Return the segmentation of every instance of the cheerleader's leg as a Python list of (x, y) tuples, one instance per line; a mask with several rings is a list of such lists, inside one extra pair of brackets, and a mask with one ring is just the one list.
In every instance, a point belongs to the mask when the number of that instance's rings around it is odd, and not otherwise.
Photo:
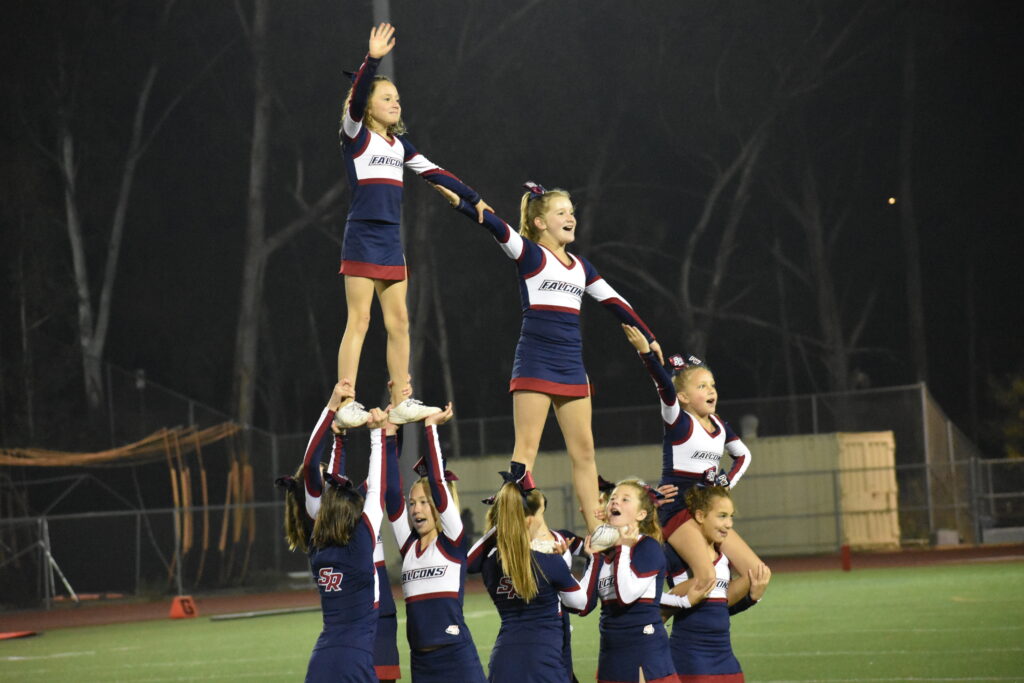
[(591, 423), (592, 413), (591, 398), (587, 396), (578, 398), (568, 397), (558, 397), (554, 399), (555, 413), (572, 463), (574, 487), (589, 531), (593, 531), (601, 522), (593, 515), (599, 506), (599, 494), (594, 442)]

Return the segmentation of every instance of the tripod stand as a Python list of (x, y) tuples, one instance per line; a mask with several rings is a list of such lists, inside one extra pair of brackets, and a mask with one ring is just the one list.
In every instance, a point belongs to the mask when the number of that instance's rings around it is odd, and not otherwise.
[(44, 525), (43, 532), (44, 536), (10, 557), (0, 565), (0, 569), (22, 556), (39, 549), (44, 561), (41, 566), (43, 573), (41, 577), (43, 589), (44, 602), (47, 610), (51, 608), (53, 599), (56, 593), (54, 575), (56, 573), (71, 599), (77, 604), (81, 602), (50, 551), (47, 530)]

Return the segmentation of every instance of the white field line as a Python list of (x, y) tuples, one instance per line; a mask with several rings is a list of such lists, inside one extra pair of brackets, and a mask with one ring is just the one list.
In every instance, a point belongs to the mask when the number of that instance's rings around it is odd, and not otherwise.
[(68, 652), (54, 653), (46, 655), (30, 656), (12, 656), (0, 657), (0, 661), (7, 661), (11, 662), (20, 661), (29, 661), (46, 660), (82, 656), (95, 656), (97, 651), (85, 651), (83, 652)]
[(765, 658), (839, 656), (855, 656), (896, 655), (904, 656), (913, 655), (939, 655), (985, 653), (1024, 652), (1024, 647), (1009, 647), (1007, 648), (973, 648), (932, 650), (914, 649), (883, 650), (815, 651), (765, 652), (743, 652), (743, 658), (747, 659), (760, 657)]

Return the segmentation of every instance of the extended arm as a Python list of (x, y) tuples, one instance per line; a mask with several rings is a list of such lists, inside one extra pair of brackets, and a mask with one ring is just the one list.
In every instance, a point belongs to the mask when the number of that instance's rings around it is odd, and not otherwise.
[(574, 578), (568, 568), (563, 566), (565, 570), (564, 574), (554, 579), (549, 574), (549, 579), (559, 591), (559, 597), (562, 604), (571, 611), (580, 613), (586, 610), (596, 589), (596, 581), (592, 580), (594, 573), (599, 570), (599, 563), (589, 557), (586, 569), (579, 582)]
[(586, 293), (600, 303), (623, 323), (637, 328), (646, 339), (652, 350), (660, 351), (660, 347), (656, 347), (656, 342), (653, 334), (644, 322), (636, 313), (625, 298), (621, 296), (601, 277), (592, 264), (581, 256), (579, 260), (584, 264), (586, 279)]
[(427, 441), (428, 453), (426, 458), (427, 470), (427, 478), (434, 504), (437, 509), (441, 519), (441, 525), (444, 535), (457, 545), (461, 542), (463, 534), (463, 525), (460, 512), (454, 503), (444, 475), (444, 469), (439, 437), (437, 431), (438, 425), (445, 421), (445, 413), (450, 420), (451, 407), (449, 403), (445, 411), (428, 417), (425, 421), (425, 433)]
[(385, 440), (384, 429), (378, 426), (381, 423), (373, 418), (381, 416), (387, 417), (378, 409), (373, 409), (368, 423), (371, 427), (371, 441), (366, 492), (363, 509), (363, 518), (369, 527), (373, 539), (377, 538), (384, 515), (384, 490), (383, 483), (387, 478), (387, 470), (388, 460), (385, 456)]
[(360, 132), (373, 81), (382, 58), (392, 50), (395, 44), (394, 34), (396, 29), (388, 23), (383, 23), (378, 26), (371, 28), (368, 44), (368, 53), (353, 80), (352, 95), (342, 117), (342, 135), (347, 138), (352, 139)]

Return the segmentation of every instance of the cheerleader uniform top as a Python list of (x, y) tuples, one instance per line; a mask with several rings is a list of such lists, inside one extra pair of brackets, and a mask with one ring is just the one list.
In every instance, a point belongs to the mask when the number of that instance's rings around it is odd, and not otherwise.
[(350, 647), (373, 653), (378, 615), (380, 587), (373, 561), (373, 554), (384, 513), (384, 493), (382, 482), (386, 481), (388, 464), (384, 455), (383, 430), (372, 430), (370, 462), (362, 516), (356, 524), (349, 542), (345, 546), (329, 545), (321, 548), (310, 547), (310, 566), (320, 594), (323, 617), (323, 629), (313, 650), (331, 647)]
[[(716, 582), (709, 595), (694, 607), (676, 612), (669, 641), (673, 660), (680, 675), (706, 675), (727, 676), (741, 673), (741, 668), (731, 649), (730, 628), (730, 615), (747, 608), (754, 603), (749, 598), (730, 609), (728, 597), (731, 574), (728, 558), (716, 547), (718, 555), (713, 564), (716, 575)], [(690, 578), (689, 569), (677, 554), (666, 552), (670, 568), (668, 582), (673, 586)]]
[[(659, 395), (661, 414), (664, 426), (662, 474), (661, 485), (672, 484), (679, 488), (679, 492), (673, 501), (658, 508), (659, 516), (666, 538), (680, 525), (670, 523), (678, 513), (686, 511), (685, 491), (700, 481), (708, 469), (718, 469), (724, 452), (730, 456), (733, 464), (726, 474), (732, 487), (736, 484), (750, 465), (751, 452), (726, 422), (716, 415), (709, 416), (715, 428), (709, 432), (691, 415), (680, 407), (671, 375), (652, 352), (639, 355), (652, 378)], [(683, 517), (690, 518), (687, 512)]]
[(601, 600), (600, 631), (643, 629), (650, 625), (661, 624), (660, 606), (666, 567), (665, 555), (660, 544), (654, 538), (641, 534), (634, 546), (620, 545), (601, 553), (595, 561), (600, 567), (592, 573), (591, 580), (597, 580), (597, 590), (587, 607), (581, 614), (585, 615), (595, 607), (597, 598)]
[[(492, 234), (506, 256), (515, 260), (519, 276), (523, 319), (509, 391), (526, 390), (564, 396), (589, 396), (590, 389), (583, 363), (579, 318), (583, 293), (589, 295), (600, 303), (623, 323), (637, 327), (649, 341), (654, 341), (654, 335), (631, 307), (599, 274), (592, 264), (581, 256), (567, 254), (572, 263), (567, 266), (549, 249), (518, 234), (504, 221), (492, 213), (484, 212), (484, 225)], [(475, 220), (477, 210), (462, 200), (456, 210)]]
[(440, 516), (440, 528), (435, 539), (424, 549), (420, 549), (419, 536), (410, 525), (408, 514), (403, 514), (392, 520), (393, 529), (403, 557), (401, 580), (406, 606), (407, 638), (412, 649), (417, 650), (471, 641), (472, 637), (464, 622), (462, 609), (463, 605), (467, 552), (461, 515), (454, 503), (444, 477), (441, 451), (436, 426), (428, 425), (425, 430), (429, 450), (425, 459), (431, 496)]

